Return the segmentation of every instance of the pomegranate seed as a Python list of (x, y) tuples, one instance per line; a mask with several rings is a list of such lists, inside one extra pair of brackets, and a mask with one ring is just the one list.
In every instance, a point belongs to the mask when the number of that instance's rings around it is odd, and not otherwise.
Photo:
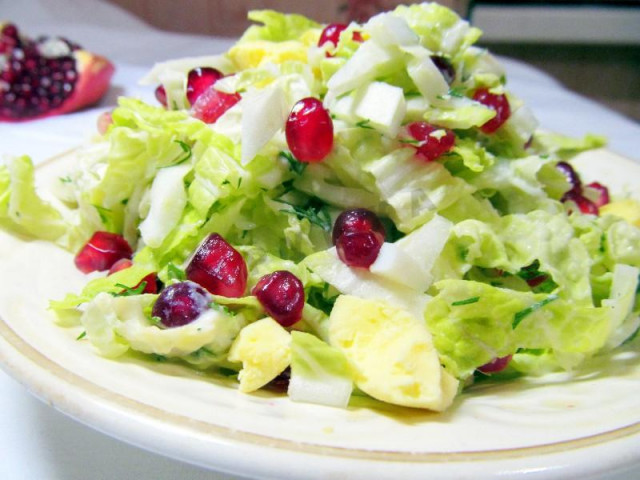
[(565, 175), (566, 178), (571, 187), (569, 191), (581, 192), (582, 184), (579, 176), (573, 167), (569, 163), (561, 161), (556, 164), (556, 168)]
[(192, 322), (203, 312), (210, 307), (211, 297), (208, 292), (198, 285), (192, 282), (187, 281), (173, 284), (167, 287), (161, 292), (152, 309), (152, 316), (159, 318), (161, 324), (166, 327), (177, 327), (185, 325)]
[[(570, 202), (574, 203), (583, 214), (599, 215), (599, 210), (596, 204), (587, 198), (579, 192), (572, 190), (566, 193), (565, 193), (561, 200), (564, 203)], [(570, 207), (569, 209), (570, 213), (572, 211)]]
[(526, 280), (526, 283), (532, 288), (534, 288), (540, 285), (545, 282), (548, 278), (547, 274), (542, 274)]
[(89, 273), (95, 271), (104, 271), (109, 269), (119, 260), (123, 258), (131, 258), (133, 252), (129, 244), (121, 235), (103, 231), (99, 231), (94, 233), (90, 239), (81, 249), (77, 254), (75, 258), (75, 264), (78, 269), (84, 273)]
[(377, 258), (383, 242), (380, 239), (374, 232), (346, 232), (337, 239), (336, 243), (336, 247), (339, 258), (347, 265), (351, 267), (369, 268)]
[(107, 275), (111, 275), (119, 271), (124, 270), (132, 266), (133, 264), (132, 260), (128, 258), (122, 258), (114, 263), (110, 268)]
[[(348, 26), (343, 23), (333, 23), (326, 26), (320, 35), (318, 42), (319, 47), (323, 46), (326, 42), (331, 42), (335, 48), (340, 40), (340, 34), (346, 30)], [(360, 32), (353, 32), (353, 35), (351, 35), (351, 39), (355, 42), (362, 43), (364, 40)], [(333, 57), (333, 55), (328, 52), (324, 53), (328, 57)]]
[(263, 276), (252, 290), (252, 294), (256, 296), (267, 313), (283, 327), (288, 327), (294, 324), (301, 319), (305, 301), (304, 290), (303, 284), (295, 275), (288, 271), (280, 270)]
[(598, 208), (603, 206), (609, 203), (610, 199), (609, 192), (607, 187), (597, 182), (592, 182), (585, 186), (584, 193)]
[(415, 140), (421, 142), (416, 147), (418, 155), (428, 161), (432, 161), (438, 158), (442, 155), (452, 150), (455, 144), (455, 135), (451, 130), (429, 124), (425, 122), (413, 122), (407, 126), (408, 134)]
[(286, 367), (284, 371), (282, 372), (267, 384), (265, 388), (278, 392), (283, 393), (287, 392), (290, 383), (291, 371), (290, 367)]
[(364, 39), (360, 31), (354, 31), (352, 36), (352, 40), (356, 42), (361, 43), (365, 40)]
[(321, 101), (312, 97), (308, 97), (296, 102), (286, 122), (285, 133), (288, 146), (295, 158), (301, 162), (318, 162), (323, 160), (331, 151), (333, 147), (333, 124), (329, 113), (323, 106)]
[(493, 133), (505, 123), (511, 115), (510, 106), (506, 95), (502, 94), (496, 94), (490, 93), (488, 89), (483, 88), (476, 91), (473, 96), (473, 99), (496, 111), (496, 115), (480, 127), (480, 128), (484, 133), (489, 134)]
[(113, 120), (111, 112), (104, 112), (98, 116), (97, 123), (97, 129), (100, 134), (103, 135), (106, 133), (109, 127), (113, 122)]
[(236, 298), (244, 295), (246, 289), (248, 273), (245, 261), (241, 254), (228, 243), (218, 234), (210, 234), (200, 246), (186, 269), (186, 275), (188, 279), (201, 285), (213, 294)]
[(506, 355), (508, 356), (500, 357), (496, 358), (484, 365), (478, 368), (477, 370), (485, 374), (497, 373), (505, 369), (508, 365), (512, 358), (512, 355)]
[(383, 242), (385, 238), (385, 230), (383, 224), (375, 213), (369, 210), (361, 208), (344, 211), (338, 216), (334, 224), (332, 235), (332, 239), (334, 246), (338, 238), (346, 232), (375, 232)]
[(368, 268), (377, 258), (385, 238), (385, 229), (376, 214), (366, 209), (353, 209), (342, 212), (336, 220), (332, 234), (332, 239), (340, 259), (349, 266), (354, 267)]
[[(154, 294), (158, 292), (157, 277), (156, 273), (150, 273), (141, 280), (138, 284), (133, 287), (133, 290), (137, 289), (143, 282), (147, 282), (142, 293)], [(126, 258), (122, 258), (113, 264), (109, 270), (107, 275), (111, 275), (119, 271), (124, 270), (131, 267), (133, 263), (130, 259)]]
[(188, 74), (187, 86), (186, 91), (187, 98), (190, 104), (193, 105), (199, 97), (213, 85), (218, 80), (224, 76), (220, 71), (214, 68), (206, 67), (199, 67), (191, 70)]
[(165, 88), (161, 85), (159, 85), (155, 90), (155, 97), (161, 105), (162, 104), (165, 108), (167, 105), (167, 98)]
[(204, 122), (210, 124), (215, 123), (224, 113), (235, 105), (242, 97), (237, 93), (229, 94), (210, 88), (200, 95), (192, 106), (192, 113), (194, 117), (199, 119)]
[(340, 38), (340, 34), (347, 28), (346, 24), (337, 23), (333, 23), (326, 26), (321, 33), (318, 43), (318, 46), (323, 46), (327, 41), (331, 42), (335, 46), (337, 46)]
[(446, 57), (439, 55), (432, 55), (430, 58), (438, 69), (444, 78), (447, 84), (451, 85), (455, 79), (455, 70), (450, 60)]
[[(339, 42), (341, 33), (347, 28), (346, 24), (337, 23), (333, 23), (326, 26), (323, 30), (321, 34), (317, 45), (321, 47), (327, 42), (331, 42), (335, 48)], [(352, 40), (359, 43), (363, 42), (363, 38), (360, 32), (356, 31), (352, 33)], [(327, 57), (333, 57), (329, 52), (325, 52)]]

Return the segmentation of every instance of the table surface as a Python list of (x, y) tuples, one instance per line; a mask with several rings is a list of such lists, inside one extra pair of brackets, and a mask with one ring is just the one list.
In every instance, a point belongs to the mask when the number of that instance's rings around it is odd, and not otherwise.
[[(0, 155), (30, 154), (35, 162), (40, 162), (77, 145), (94, 133), (97, 113), (113, 105), (117, 96), (124, 94), (152, 98), (152, 89), (139, 87), (137, 81), (156, 61), (179, 57), (221, 53), (232, 43), (230, 39), (168, 33), (155, 30), (113, 6), (98, 0), (21, 0), (0, 0), (1, 15), (34, 35), (60, 33), (90, 49), (106, 55), (117, 65), (111, 93), (95, 109), (62, 117), (18, 125), (0, 124)], [(106, 436), (63, 415), (30, 394), (23, 386), (0, 370), (0, 453), (0, 479), (86, 480), (117, 479), (160, 480), (182, 478), (191, 480), (204, 479), (232, 479), (228, 475), (207, 471), (142, 450)], [(640, 128), (639, 124), (565, 89), (550, 77), (524, 64), (505, 59), (509, 89), (529, 104), (545, 129), (576, 136), (591, 132), (608, 136), (609, 149), (640, 162)]]

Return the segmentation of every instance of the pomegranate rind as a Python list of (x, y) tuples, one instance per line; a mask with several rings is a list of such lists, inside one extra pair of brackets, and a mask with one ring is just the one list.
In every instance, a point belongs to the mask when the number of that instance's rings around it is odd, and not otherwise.
[(115, 71), (115, 66), (105, 57), (90, 52), (86, 50), (76, 50), (74, 54), (78, 79), (70, 96), (58, 107), (36, 116), (17, 118), (9, 118), (0, 116), (0, 122), (19, 123), (41, 119), (70, 113), (95, 104), (102, 99), (109, 89), (111, 84), (111, 80)]

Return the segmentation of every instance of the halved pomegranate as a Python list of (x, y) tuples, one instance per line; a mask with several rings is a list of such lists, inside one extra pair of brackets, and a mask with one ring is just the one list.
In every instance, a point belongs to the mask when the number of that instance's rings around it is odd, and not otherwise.
[(0, 24), (0, 122), (20, 122), (72, 112), (93, 104), (100, 100), (108, 90), (115, 67), (106, 58), (84, 50), (76, 44), (62, 37), (40, 37), (34, 40), (19, 34), (15, 24)]

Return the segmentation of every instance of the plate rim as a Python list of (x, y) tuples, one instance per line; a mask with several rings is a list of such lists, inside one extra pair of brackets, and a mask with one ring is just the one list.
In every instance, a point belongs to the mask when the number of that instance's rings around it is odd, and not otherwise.
[[(60, 411), (80, 422), (126, 442), (180, 460), (186, 460), (181, 456), (173, 455), (165, 449), (134, 439), (110, 429), (101, 422), (91, 421), (91, 411), (84, 409), (84, 415), (77, 412), (83, 410), (71, 396), (56, 399), (64, 388), (70, 386), (94, 399), (100, 399), (101, 407), (114, 409), (126, 416), (133, 416), (140, 420), (155, 422), (161, 419), (162, 424), (173, 429), (179, 429), (188, 434), (206, 435), (211, 442), (236, 448), (250, 445), (258, 448), (277, 449), (281, 451), (308, 454), (321, 457), (340, 458), (347, 461), (373, 461), (389, 463), (430, 464), (463, 464), (480, 460), (500, 462), (527, 459), (535, 455), (554, 455), (560, 451), (571, 452), (605, 446), (612, 442), (624, 442), (640, 446), (640, 421), (592, 435), (529, 446), (483, 450), (414, 452), (359, 448), (325, 445), (310, 442), (296, 441), (255, 433), (235, 430), (225, 426), (167, 411), (99, 385), (63, 366), (39, 351), (17, 332), (0, 316), (0, 366), (12, 377), (27, 387), (34, 395)], [(213, 465), (194, 459), (190, 462), (204, 467), (220, 469), (221, 465)], [(40, 168), (73, 152), (73, 150), (54, 157), (39, 165)], [(621, 454), (621, 458), (626, 461), (621, 467), (638, 464), (633, 459)], [(58, 392), (47, 391), (46, 383), (57, 386)], [(226, 467), (230, 473), (238, 473), (237, 469)], [(50, 378), (44, 380), (38, 378), (43, 375)], [(618, 157), (637, 165), (634, 161)]]

